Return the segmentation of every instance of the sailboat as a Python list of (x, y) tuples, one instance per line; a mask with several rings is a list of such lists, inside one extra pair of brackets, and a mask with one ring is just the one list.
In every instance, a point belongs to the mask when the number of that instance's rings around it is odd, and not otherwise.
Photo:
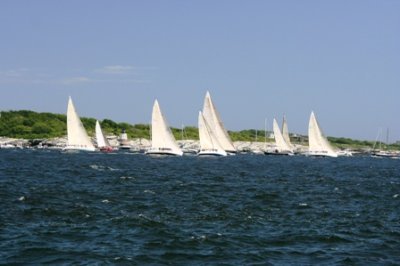
[(225, 150), (222, 147), (207, 122), (202, 112), (201, 111), (199, 112), (198, 121), (199, 134), (200, 144), (200, 149), (198, 155), (200, 156), (204, 155), (213, 156), (226, 156), (227, 154)]
[(293, 150), (293, 145), (290, 140), (288, 127), (287, 123), (286, 118), (287, 117), (283, 116), (282, 129), (282, 134), (285, 141), (288, 146)]
[(229, 154), (236, 154), (236, 149), (233, 144), (226, 130), (223, 125), (222, 121), (219, 114), (216, 109), (213, 103), (209, 92), (207, 91), (204, 102), (202, 115), (203, 114), (205, 120), (208, 124), (212, 133), (217, 139), (223, 149)]
[(293, 150), (288, 144), (284, 138), (284, 137), (281, 132), (278, 124), (275, 118), (273, 120), (273, 129), (275, 141), (275, 146), (273, 150), (269, 150), (265, 151), (266, 156), (267, 155), (294, 155)]
[(106, 152), (110, 152), (114, 150), (113, 149), (106, 138), (105, 138), (101, 128), (100, 124), (98, 120), (96, 120), (95, 132), (96, 136), (97, 147), (98, 147), (100, 151)]
[(152, 125), (151, 134), (152, 144), (150, 148), (146, 152), (146, 154), (153, 155), (171, 155), (182, 156), (183, 154), (182, 150), (178, 146), (166, 120), (161, 111), (159, 104), (156, 99), (153, 106), (152, 117)]
[(76, 111), (72, 101), (71, 97), (69, 97), (67, 112), (67, 145), (63, 150), (74, 150), (91, 151), (95, 151), (95, 148), (90, 139)]
[[(382, 128), (378, 131), (378, 135), (373, 146), (372, 153), (371, 151), (371, 156), (373, 157), (396, 158), (400, 158), (400, 153), (396, 151), (391, 151), (386, 149), (382, 149), (382, 141), (383, 140), (378, 140), (380, 136), (382, 133)], [(386, 146), (386, 148), (389, 143), (389, 129), (387, 129), (386, 137), (386, 141), (385, 146)], [(378, 141), (379, 141), (379, 149), (376, 149), (376, 145)]]
[(317, 156), (336, 157), (338, 156), (337, 152), (332, 147), (327, 139), (324, 135), (315, 116), (314, 112), (311, 112), (309, 123), (308, 133), (309, 143), (309, 150), (307, 154), (307, 155), (312, 156)]

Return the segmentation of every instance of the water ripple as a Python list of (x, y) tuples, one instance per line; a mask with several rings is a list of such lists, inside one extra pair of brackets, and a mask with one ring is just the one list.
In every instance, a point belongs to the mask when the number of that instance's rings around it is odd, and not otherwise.
[(396, 160), (376, 160), (365, 157), (326, 159), (299, 157), (231, 156), (224, 158), (154, 158), (138, 155), (116, 154), (109, 156), (102, 154), (64, 154), (53, 151), (12, 151), (0, 150), (0, 264), (142, 264), (203, 265), (211, 264), (234, 265), (272, 265), (281, 264), (304, 265), (317, 264), (396, 265), (400, 260), (400, 207), (400, 168)]

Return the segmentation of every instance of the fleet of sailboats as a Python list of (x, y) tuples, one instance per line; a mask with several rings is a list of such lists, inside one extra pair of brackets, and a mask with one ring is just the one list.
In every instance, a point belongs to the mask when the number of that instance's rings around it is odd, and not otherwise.
[[(220, 116), (212, 100), (209, 92), (207, 91), (204, 99), (203, 110), (199, 112), (198, 119), (199, 141), (199, 147), (197, 155), (201, 156), (205, 155), (210, 156), (225, 156), (235, 154), (237, 151), (224, 126)], [(160, 108), (158, 101), (155, 99), (152, 111), (151, 130), (151, 147), (144, 152), (150, 155), (167, 155), (182, 156), (183, 152), (177, 143)], [(96, 150), (82, 123), (76, 110), (71, 97), (69, 97), (67, 109), (67, 143), (63, 150), (92, 151)], [(332, 147), (322, 130), (313, 111), (310, 115), (308, 130), (308, 151), (302, 154), (309, 156), (333, 157), (344, 156), (351, 156), (351, 153), (344, 151), (339, 151)], [(275, 141), (275, 145), (270, 149), (264, 148), (264, 154), (283, 155), (294, 155), (294, 146), (291, 142), (286, 118), (284, 115), (282, 125), (282, 129), (280, 129), (278, 123), (274, 117), (273, 122), (273, 133)], [(97, 149), (101, 151), (112, 151), (113, 148), (105, 137), (101, 128), (100, 122), (96, 119), (95, 133)], [(399, 153), (395, 153), (395, 156), (391, 153), (376, 152), (377, 156), (383, 154), (384, 157), (399, 157)], [(127, 134), (123, 132), (124, 138), (120, 138), (129, 149)]]
[(146, 152), (146, 154), (153, 155), (169, 155), (182, 156), (183, 152), (176, 142), (176, 141), (170, 129), (166, 120), (161, 111), (159, 104), (156, 99), (153, 106), (152, 116), (151, 141), (151, 146)]

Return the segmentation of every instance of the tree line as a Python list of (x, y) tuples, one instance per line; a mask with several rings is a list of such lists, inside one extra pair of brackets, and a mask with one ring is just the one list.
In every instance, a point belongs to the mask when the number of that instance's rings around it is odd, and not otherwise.
[[(46, 113), (48, 112), (40, 113), (28, 110), (20, 110), (16, 111), (4, 111), (0, 112), (0, 136), (13, 138), (32, 139), (46, 139), (66, 136), (67, 132), (66, 115), (62, 114)], [(137, 124), (133, 125), (125, 122), (118, 123), (110, 119), (105, 119), (100, 121), (102, 129), (106, 135), (114, 135), (119, 136), (124, 130), (130, 139), (141, 138), (150, 139), (150, 125), (146, 124)], [(270, 133), (263, 130), (248, 129), (250, 130), (230, 131), (228, 133), (233, 141), (257, 141), (262, 142), (265, 140), (270, 143), (273, 139), (263, 137)], [(350, 147), (355, 148), (371, 148), (378, 145), (372, 141), (363, 141), (346, 138), (342, 138), (328, 137), (329, 140), (334, 146), (342, 148)], [(177, 140), (186, 139), (198, 140), (198, 128), (190, 125), (183, 128), (171, 128), (174, 135)], [(94, 136), (96, 118), (90, 118), (82, 117), (81, 120), (85, 128), (90, 136)], [(292, 138), (292, 142), (307, 145), (307, 136), (298, 136)], [(387, 145), (383, 144), (385, 148), (400, 149), (400, 144), (395, 144)]]

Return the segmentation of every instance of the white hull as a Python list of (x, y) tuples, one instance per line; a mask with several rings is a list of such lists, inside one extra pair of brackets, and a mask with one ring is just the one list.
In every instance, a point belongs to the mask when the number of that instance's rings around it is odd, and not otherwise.
[(294, 156), (294, 153), (290, 151), (265, 151), (264, 154), (267, 155), (282, 156)]
[(372, 153), (372, 157), (379, 158), (393, 158), (395, 159), (400, 158), (400, 153), (396, 152), (380, 151), (378, 152), (374, 152)]
[(178, 152), (168, 148), (149, 148), (145, 153), (145, 154), (150, 155), (158, 155), (175, 156), (182, 156), (183, 154), (183, 152)]
[(75, 146), (67, 146), (62, 149), (64, 151), (82, 151), (93, 152), (97, 150), (93, 147), (89, 147)]
[(307, 156), (314, 157), (331, 157), (335, 158), (339, 156), (335, 153), (331, 153), (324, 151), (310, 151), (304, 154)]
[(211, 149), (203, 149), (205, 150), (200, 150), (198, 154), (196, 155), (201, 156), (226, 156), (228, 155), (225, 151), (221, 150)]

